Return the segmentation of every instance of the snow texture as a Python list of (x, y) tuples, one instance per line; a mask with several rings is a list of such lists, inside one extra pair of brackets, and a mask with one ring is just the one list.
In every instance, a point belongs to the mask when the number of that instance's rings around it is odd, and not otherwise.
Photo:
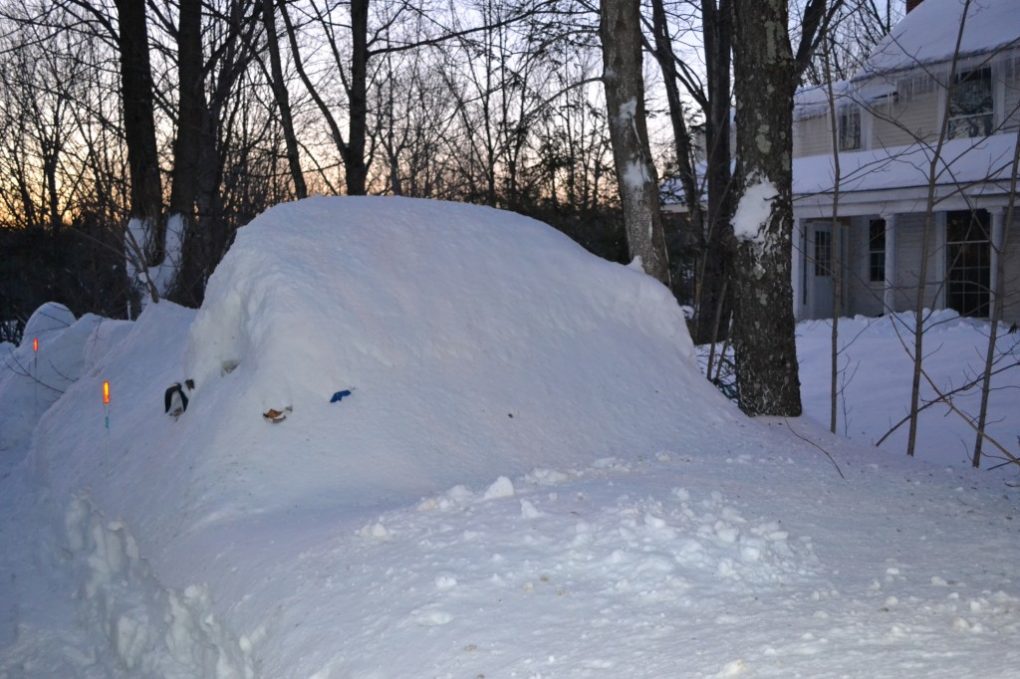
[(740, 240), (764, 243), (764, 227), (767, 223), (772, 209), (772, 203), (778, 193), (776, 188), (769, 180), (760, 178), (751, 181), (741, 197), (734, 214), (733, 221), (734, 234)]
[[(965, 8), (964, 0), (925, 0), (907, 14), (876, 47), (855, 79), (867, 78), (873, 75), (912, 68), (952, 58)], [(959, 50), (960, 59), (975, 54), (997, 51), (1020, 46), (1020, 23), (1017, 19), (1017, 5), (1015, 0), (972, 0), (969, 5)]]

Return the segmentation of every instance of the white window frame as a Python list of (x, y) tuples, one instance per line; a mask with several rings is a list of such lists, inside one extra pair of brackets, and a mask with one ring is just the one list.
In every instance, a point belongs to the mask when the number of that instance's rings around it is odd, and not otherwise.
[[(855, 103), (851, 102), (837, 107), (836, 112), (837, 144), (839, 152), (848, 151), (858, 151), (864, 148), (863, 112), (861, 107)], [(844, 146), (844, 120), (848, 120), (852, 113), (856, 113), (857, 125), (857, 146), (849, 147)]]
[[(1002, 98), (998, 91), (1001, 87), (999, 72), (996, 63), (983, 63), (979, 62), (967, 65), (958, 64), (954, 78), (957, 82), (967, 74), (977, 71), (988, 69), (989, 73), (991, 101), (991, 111), (987, 113), (972, 114), (968, 116), (951, 116), (946, 98), (950, 95), (950, 87), (943, 87), (940, 96), (940, 111), (949, 116), (949, 123), (947, 127), (947, 139), (962, 138), (978, 138), (982, 135), (971, 137), (953, 137), (950, 131), (954, 118), (974, 117), (987, 115), (991, 115), (990, 134), (995, 134), (1000, 123), (999, 116), (1002, 106)], [(956, 82), (951, 86), (955, 87)]]

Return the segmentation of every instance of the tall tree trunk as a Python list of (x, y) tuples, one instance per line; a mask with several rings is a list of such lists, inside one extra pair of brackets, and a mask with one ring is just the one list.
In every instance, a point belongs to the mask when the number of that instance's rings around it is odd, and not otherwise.
[(275, 21), (275, 6), (272, 0), (262, 0), (262, 19), (266, 34), (270, 63), (270, 70), (274, 95), (280, 115), (280, 120), (286, 146), (288, 163), (295, 189), (295, 194), (298, 199), (307, 198), (307, 187), (301, 166), (298, 145), (294, 127), (289, 95), (283, 73), (278, 37)]
[(839, 321), (842, 310), (843, 287), (842, 242), (842, 227), (839, 217), (839, 206), (841, 183), (841, 172), (837, 108), (830, 62), (831, 41), (826, 39), (823, 57), (824, 73), (830, 120), (830, 140), (832, 152), (834, 185), (833, 190), (830, 233), (830, 273), (833, 283), (832, 306), (833, 310), (830, 341), (830, 432), (836, 434), (838, 421), (839, 377), (838, 359), (840, 354), (839, 343)]
[(740, 195), (733, 222), (738, 242), (735, 275), (735, 311), (732, 336), (736, 357), (736, 371), (740, 407), (750, 415), (799, 416), (802, 410), (796, 351), (791, 279), (792, 207), (792, 132), (793, 96), (797, 81), (797, 70), (787, 33), (788, 11), (786, 0), (734, 0), (734, 86), (737, 104), (737, 164), (735, 179)]
[(640, 257), (645, 272), (670, 286), (670, 274), (663, 227), (660, 216), (657, 174), (651, 159), (646, 125), (642, 68), (642, 47), (639, 0), (602, 0), (600, 7), (600, 34), (604, 63), (603, 81), (606, 94), (610, 132), (628, 243), (631, 257)]
[(206, 106), (205, 102), (201, 26), (201, 0), (180, 0), (179, 21), (177, 38), (178, 52), (178, 125), (174, 148), (174, 163), (169, 207), (170, 213), (185, 216), (190, 222), (194, 212), (195, 197), (202, 122)]
[(194, 287), (201, 287), (203, 264), (203, 256), (199, 241), (201, 237), (195, 221), (195, 209), (199, 177), (202, 170), (203, 126), (208, 112), (206, 100), (201, 27), (202, 21), (202, 0), (180, 0), (177, 40), (178, 50), (178, 124), (174, 147), (174, 161), (167, 228), (169, 242), (180, 242), (179, 253), (168, 248), (167, 257), (180, 259), (176, 262), (164, 262), (162, 267), (178, 267), (170, 296), (173, 301), (184, 304), (195, 304)]
[(369, 0), (351, 0), (352, 46), (351, 77), (349, 91), (349, 124), (348, 145), (344, 160), (346, 175), (348, 195), (364, 195), (366, 191), (367, 171), (365, 155), (367, 120), (367, 71), (369, 56), (367, 43)]
[[(674, 141), (674, 151), (676, 156), (678, 173), (683, 190), (690, 227), (696, 233), (703, 233), (704, 223), (699, 184), (693, 161), (694, 156), (691, 136), (686, 124), (678, 82), (677, 65), (670, 38), (663, 0), (652, 0), (654, 41), (653, 52), (662, 72)], [(711, 312), (702, 313), (704, 310), (696, 306), (697, 316), (711, 316)], [(698, 338), (703, 342), (708, 340)]]
[(137, 264), (151, 267), (162, 260), (164, 236), (161, 220), (162, 198), (155, 132), (152, 81), (148, 44), (145, 3), (137, 0), (116, 0), (119, 27), (118, 39), (124, 125), (131, 185), (131, 218), (138, 221), (144, 234), (144, 242), (136, 244), (143, 250), (145, 261)]
[(731, 224), (733, 183), (730, 144), (731, 127), (730, 122), (731, 109), (730, 58), (732, 43), (732, 9), (730, 0), (702, 0), (704, 46), (708, 95), (705, 119), (707, 210), (704, 219), (697, 306), (698, 310), (694, 331), (695, 341), (714, 343), (726, 335), (730, 310), (724, 293), (727, 279), (731, 274), (734, 245)]

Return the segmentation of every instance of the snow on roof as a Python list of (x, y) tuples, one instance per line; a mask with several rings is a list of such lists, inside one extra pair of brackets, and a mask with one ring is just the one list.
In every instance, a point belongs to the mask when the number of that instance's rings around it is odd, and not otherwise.
[[(896, 92), (896, 84), (880, 80), (874, 80), (862, 82), (844, 81), (833, 82), (832, 94), (837, 107), (846, 102), (872, 104)], [(819, 116), (826, 115), (829, 109), (829, 91), (826, 85), (815, 85), (799, 88), (795, 96), (794, 120), (798, 121)]]
[[(825, 85), (813, 85), (799, 88), (795, 96), (794, 120), (799, 120), (814, 117), (825, 114), (829, 107), (829, 88)], [(838, 104), (852, 94), (850, 82), (840, 80), (832, 83), (832, 94)]]
[[(934, 144), (913, 144), (915, 145), (840, 153), (841, 192), (849, 192), (925, 186), (929, 183), (929, 166), (935, 150)], [(1017, 137), (1015, 132), (988, 137), (950, 140), (943, 145), (936, 181), (936, 185), (963, 184), (1008, 180)], [(832, 192), (834, 184), (834, 165), (831, 153), (794, 159), (794, 194), (799, 196)]]
[[(863, 67), (854, 79), (858, 80), (882, 73), (906, 69), (952, 58), (966, 3), (962, 0), (926, 0), (906, 15), (876, 47)], [(1020, 8), (1016, 0), (971, 0), (966, 13), (966, 21), (960, 47), (961, 57), (1020, 45)]]

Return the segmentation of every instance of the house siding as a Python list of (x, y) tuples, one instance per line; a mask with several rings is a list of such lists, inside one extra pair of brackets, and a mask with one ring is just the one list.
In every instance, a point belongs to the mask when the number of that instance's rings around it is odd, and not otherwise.
[(902, 146), (912, 144), (919, 138), (931, 138), (937, 134), (939, 103), (940, 96), (937, 87), (930, 91), (916, 94), (910, 97), (904, 97), (895, 103), (879, 105), (873, 109), (872, 118), (871, 148)]
[(825, 154), (831, 154), (832, 145), (830, 128), (827, 115), (821, 115), (796, 121), (793, 145), (793, 157), (801, 157)]
[(1020, 57), (1016, 57), (1011, 60), (1006, 60), (1001, 70), (1003, 74), (1003, 96), (1002, 129), (1014, 129), (1020, 125)]
[[(896, 239), (895, 249), (896, 273), (894, 281), (894, 306), (896, 311), (911, 310), (915, 307), (921, 260), (921, 252), (925, 215), (921, 213), (896, 215)], [(936, 304), (941, 285), (937, 282), (939, 270), (939, 257), (944, 257), (944, 253), (934, 232), (929, 239), (929, 248), (925, 297), (925, 306), (931, 308)], [(937, 220), (934, 228), (938, 228)]]

